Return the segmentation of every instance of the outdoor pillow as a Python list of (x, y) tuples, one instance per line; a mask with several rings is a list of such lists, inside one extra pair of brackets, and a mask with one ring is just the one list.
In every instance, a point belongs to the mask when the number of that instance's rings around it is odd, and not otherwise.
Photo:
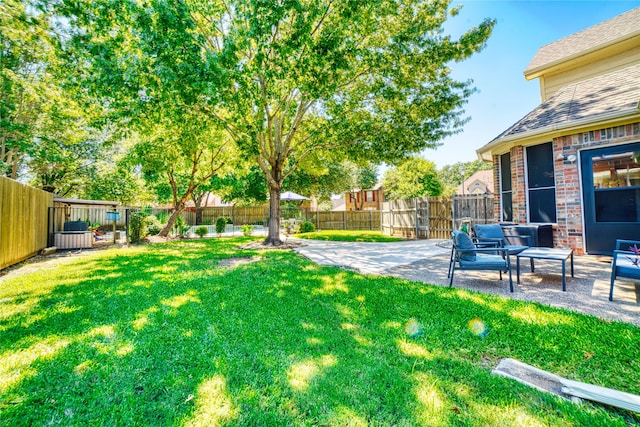
[(476, 224), (474, 227), (474, 231), (478, 239), (484, 239), (482, 238), (491, 239), (499, 239), (504, 240), (505, 238), (502, 228), (499, 224)]
[(468, 261), (476, 261), (476, 255), (475, 251), (476, 248), (471, 239), (466, 233), (455, 230), (454, 233), (454, 242), (458, 250), (461, 260)]

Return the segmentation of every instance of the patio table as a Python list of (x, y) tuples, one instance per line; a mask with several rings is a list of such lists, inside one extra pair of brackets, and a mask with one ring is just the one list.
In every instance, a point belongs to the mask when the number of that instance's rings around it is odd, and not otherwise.
[[(570, 258), (571, 273), (571, 277), (574, 277), (574, 264), (573, 251), (570, 249), (566, 249), (542, 247), (532, 247), (525, 250), (516, 255), (517, 283), (520, 284), (520, 258), (540, 259), (555, 260), (562, 261), (562, 291), (566, 291), (566, 261)], [(533, 267), (531, 272), (534, 272)]]

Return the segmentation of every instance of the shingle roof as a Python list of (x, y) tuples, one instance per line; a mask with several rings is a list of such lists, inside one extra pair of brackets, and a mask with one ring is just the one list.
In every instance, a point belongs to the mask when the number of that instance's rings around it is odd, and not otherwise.
[(629, 110), (637, 107), (640, 100), (640, 63), (626, 68), (569, 85), (561, 89), (545, 102), (541, 104), (523, 118), (510, 127), (492, 141), (507, 137), (526, 133), (541, 128), (552, 125), (561, 127), (575, 121), (606, 113)]
[(525, 74), (533, 70), (558, 61), (576, 56), (586, 51), (598, 48), (600, 46), (605, 46), (614, 42), (636, 34), (640, 31), (640, 6), (620, 15), (591, 27), (544, 46), (540, 48), (525, 71)]

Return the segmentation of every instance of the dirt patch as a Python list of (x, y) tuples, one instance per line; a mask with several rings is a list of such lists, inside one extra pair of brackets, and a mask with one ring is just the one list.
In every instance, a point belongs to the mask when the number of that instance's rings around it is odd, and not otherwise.
[(277, 246), (266, 244), (262, 241), (255, 241), (257, 242), (252, 242), (238, 246), (239, 249), (243, 249), (260, 250), (264, 249), (267, 250), (288, 250), (297, 247), (306, 246), (306, 244), (301, 242), (295, 241), (287, 241), (282, 243), (281, 245)]
[(221, 267), (226, 268), (234, 268), (239, 266), (259, 261), (261, 261), (263, 258), (259, 256), (254, 256), (252, 257), (235, 257), (227, 259), (222, 260), (217, 264)]

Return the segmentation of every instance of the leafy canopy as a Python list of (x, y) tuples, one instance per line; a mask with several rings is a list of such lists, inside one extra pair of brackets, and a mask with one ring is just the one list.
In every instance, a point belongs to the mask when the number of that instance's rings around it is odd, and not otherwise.
[(443, 187), (438, 178), (436, 168), (434, 163), (428, 160), (415, 156), (401, 163), (401, 164), (388, 170), (385, 174), (383, 181), (385, 193), (387, 199), (407, 199), (419, 197), (438, 196), (442, 194)]
[(110, 0), (63, 0), (60, 12), (66, 14), (75, 29), (70, 47), (85, 54), (81, 73), (117, 113), (148, 117), (149, 111), (164, 115), (170, 108), (149, 109), (150, 104), (163, 103), (209, 115), (223, 124), (245, 157), (253, 160), (264, 173), (270, 193), (270, 213), (269, 242), (279, 244), (279, 195), (286, 179), (312, 153), (326, 150), (353, 159), (394, 162), (424, 148), (436, 146), (442, 138), (458, 130), (463, 123), (461, 108), (472, 91), (470, 83), (452, 80), (447, 63), (463, 60), (483, 47), (495, 23), (487, 19), (455, 40), (443, 33), (442, 26), (449, 15), (458, 13), (445, 1), (399, 0), (354, 1), (304, 0), (232, 0), (225, 2), (201, 0), (164, 0), (129, 2)]

